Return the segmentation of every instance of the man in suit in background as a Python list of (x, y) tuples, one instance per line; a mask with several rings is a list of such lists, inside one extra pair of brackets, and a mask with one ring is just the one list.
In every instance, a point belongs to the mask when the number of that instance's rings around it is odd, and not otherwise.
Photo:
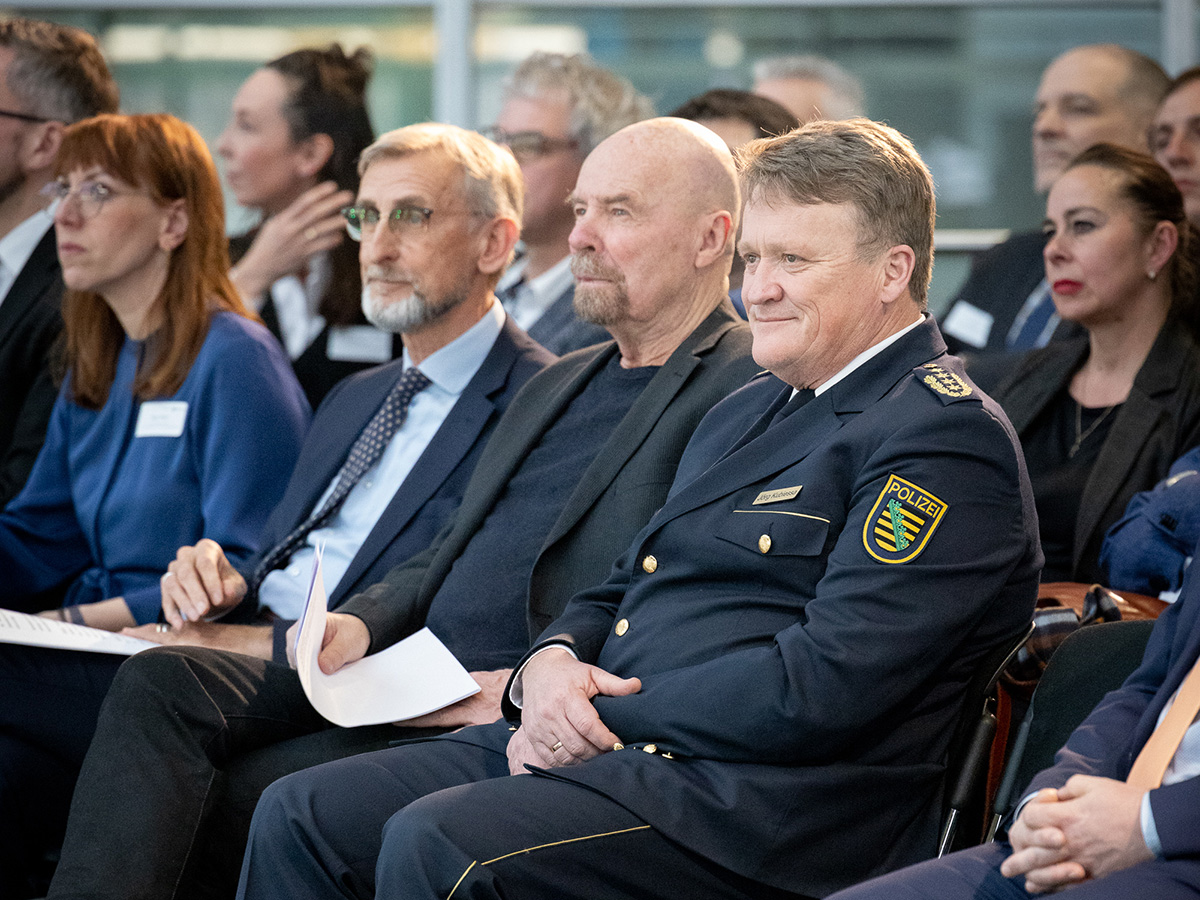
[(732, 157), (712, 131), (678, 119), (656, 119), (630, 126), (599, 146), (582, 168), (572, 202), (576, 223), (570, 239), (580, 314), (611, 331), (616, 341), (575, 352), (532, 378), (503, 416), (480, 459), (454, 520), (431, 547), (331, 613), (320, 663), (327, 672), (381, 649), (427, 625), (473, 673), (483, 691), (432, 715), (395, 727), (332, 728), (310, 706), (294, 672), (284, 666), (200, 648), (162, 648), (138, 655), (123, 666), (111, 691), (76, 792), (69, 831), (50, 896), (136, 898), (221, 895), (232, 891), (249, 822), (257, 797), (271, 780), (310, 764), (388, 745), (391, 740), (496, 720), (508, 670), (528, 648), (530, 632), (555, 616), (573, 593), (604, 580), (617, 556), (665, 499), (684, 447), (704, 413), (758, 370), (749, 353), (749, 334), (727, 300), (727, 276), (740, 203)]
[[(360, 248), (368, 317), (405, 338), (405, 358), (346, 380), (323, 404), (307, 437), (290, 484), (265, 529), (261, 553), (239, 574), (212, 540), (182, 549), (163, 581), (164, 607), (177, 628), (149, 625), (132, 631), (152, 640), (218, 647), (286, 662), (282, 647), (286, 621), (297, 617), (307, 589), (314, 547), (321, 542), (334, 605), (426, 546), (451, 517), (490, 432), (521, 385), (554, 358), (508, 320), (491, 292), (515, 245), (520, 220), (522, 188), (520, 172), (509, 154), (472, 131), (438, 125), (415, 126), (383, 136), (365, 156), (356, 216), (375, 209), (397, 224), (373, 229)], [(122, 659), (116, 656), (0, 644), (0, 880), (23, 878), (22, 872), (62, 839), (72, 787), (95, 727), (100, 705)], [(227, 611), (241, 601), (249, 614), (262, 609), (277, 617), (276, 624), (205, 622), (203, 616)], [(418, 201), (446, 218), (435, 231), (396, 216), (395, 211)], [(354, 480), (335, 509), (311, 523), (346, 477)], [(418, 374), (423, 378), (407, 405), (393, 396)], [(378, 441), (377, 457), (363, 472), (349, 470)], [(382, 422), (394, 415), (390, 435)]]
[[(1095, 143), (1106, 142), (1147, 152), (1147, 129), (1168, 85), (1168, 76), (1153, 59), (1116, 44), (1078, 46), (1057, 57), (1044, 71), (1035, 100), (1032, 133), (1035, 192), (1044, 195), (1069, 161)], [(1042, 260), (1043, 237), (1039, 231), (1016, 234), (980, 256), (941, 323), (951, 351), (971, 353), (971, 374), (986, 387), (1001, 381), (1018, 354), (1046, 344), (1058, 330), (1059, 320), (1053, 306)], [(1074, 333), (1064, 325), (1063, 334)]]
[(525, 177), (526, 191), (521, 256), (502, 277), (497, 292), (511, 316), (538, 342), (559, 356), (610, 338), (601, 326), (577, 316), (573, 306), (574, 284), (570, 271), (569, 239), (574, 217), (566, 201), (586, 157), (600, 142), (624, 126), (653, 115), (652, 104), (625, 79), (583, 56), (536, 52), (520, 64), (506, 81), (503, 105), (494, 125), (484, 133), (513, 152)]
[(1004, 841), (979, 846), (907, 869), (836, 895), (837, 900), (1020, 900), (1069, 888), (1062, 896), (1080, 900), (1125, 900), (1129, 898), (1191, 900), (1200, 893), (1200, 725), (1196, 718), (1200, 697), (1200, 574), (1193, 565), (1178, 600), (1155, 622), (1141, 665), (1119, 689), (1107, 695), (1070, 737), (1051, 767), (1035, 777)]
[(997, 405), (968, 384), (923, 309), (932, 260), (933, 182), (909, 141), (887, 126), (860, 120), (812, 123), (785, 136), (751, 143), (740, 154), (747, 200), (740, 250), (746, 262), (745, 294), (757, 361), (771, 370), (714, 408), (692, 437), (667, 501), (633, 541), (604, 584), (576, 595), (518, 666), (506, 692), (513, 731), (505, 721), (316, 768), (276, 782), (258, 805), (242, 876), (243, 897), (574, 898), (658, 896), (740, 898), (814, 897), (934, 852), (947, 747), (967, 683), (985, 654), (1023, 631), (1033, 610), (1041, 560), (1032, 497), (1016, 437)]
[(0, 175), (0, 386), (0, 508), (22, 488), (41, 446), (56, 392), (50, 369), (52, 347), (62, 328), (60, 307), (63, 290), (48, 201), (40, 192), (51, 179), (53, 164), (66, 125), (95, 114), (117, 111), (118, 90), (94, 39), (80, 29), (36, 20), (11, 19), (0, 23)]

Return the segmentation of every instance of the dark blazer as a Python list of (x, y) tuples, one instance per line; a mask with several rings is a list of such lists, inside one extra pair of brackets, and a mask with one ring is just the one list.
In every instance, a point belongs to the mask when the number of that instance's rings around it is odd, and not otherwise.
[[(930, 320), (787, 418), (767, 427), (792, 392), (776, 378), (764, 375), (714, 408), (697, 430), (668, 500), (634, 540), (605, 584), (577, 595), (542, 637), (569, 634), (581, 658), (623, 677), (641, 677), (641, 691), (628, 697), (595, 697), (596, 711), (626, 746), (550, 775), (587, 786), (622, 805), (670, 839), (738, 874), (806, 896), (821, 896), (869, 876), (933, 855), (945, 756), (967, 682), (984, 653), (1024, 629), (1034, 607), (1040, 559), (1032, 497), (1015, 435), (996, 404), (968, 385)], [(894, 539), (890, 515), (903, 516), (908, 534), (902, 549), (884, 546)]]
[(43, 442), (48, 421), (57, 393), (51, 373), (51, 351), (63, 327), (61, 304), (64, 289), (56, 248), (55, 233), (52, 227), (38, 244), (0, 306), (0, 473), (0, 509), (18, 492), (25, 482)]
[(948, 309), (952, 310), (959, 303), (966, 303), (992, 315), (993, 323), (984, 346), (978, 347), (949, 334), (944, 335), (950, 352), (985, 350), (1005, 351), (1007, 335), (1017, 315), (1033, 290), (1045, 277), (1043, 254), (1045, 238), (1041, 232), (1026, 232), (1012, 235), (1008, 239), (978, 255), (974, 261), (969, 275)]
[[(523, 384), (555, 359), (508, 319), (492, 348), (358, 551), (345, 575), (328, 591), (331, 609), (356, 591), (380, 581), (390, 569), (427, 547), (453, 514), (494, 427)], [(337, 386), (318, 410), (285, 493), (264, 528), (260, 552), (241, 568), (247, 576), (254, 571), (262, 557), (307, 517), (340, 468), (356, 439), (376, 412), (400, 375), (403, 363), (398, 360), (353, 376)]]
[[(1200, 443), (1200, 347), (1180, 328), (1168, 325), (1162, 329), (1134, 381), (1130, 394), (1117, 414), (1085, 486), (1076, 523), (1073, 557), (1073, 580), (1089, 582), (1103, 578), (1099, 560), (1104, 534), (1122, 515), (1134, 494), (1152, 488), (1168, 471), (1173, 462), (1187, 450)], [(1088, 352), (1088, 338), (1084, 336), (1052, 343), (1027, 355), (1008, 381), (995, 392), (995, 397), (1008, 415), (1019, 436), (1024, 438), (1040, 413), (1068, 386), (1071, 378), (1083, 364)]]
[(573, 281), (565, 292), (547, 309), (529, 329), (529, 335), (553, 353), (561, 356), (579, 349), (610, 340), (608, 332), (600, 326), (580, 320), (575, 314), (573, 305), (574, 287)]
[[(1152, 733), (1165, 705), (1200, 656), (1200, 571), (1193, 565), (1185, 579), (1180, 598), (1159, 617), (1152, 632), (1141, 665), (1118, 690), (1108, 694), (1073, 734), (1056, 756), (1055, 765), (1035, 776), (1026, 794), (1048, 787), (1061, 787), (1074, 773), (1125, 780), (1136, 756)], [(1195, 777), (1150, 791), (1150, 803), (1165, 859), (1200, 856), (1200, 778)]]
[[(381, 364), (376, 360), (369, 361), (329, 359), (330, 326), (326, 325), (300, 356), (292, 361), (293, 370), (312, 407), (316, 409), (336, 384), (346, 377)], [(257, 232), (253, 231), (234, 237), (229, 240), (230, 260), (235, 263), (247, 252)], [(281, 339), (280, 327), (273, 301), (268, 293), (259, 313), (264, 323), (276, 337)], [(391, 359), (398, 359), (401, 355), (403, 347), (401, 336), (397, 334), (392, 337)], [(364, 317), (362, 324), (367, 325)]]
[[(727, 303), (712, 312), (659, 370), (599, 452), (562, 509), (536, 561), (530, 577), (529, 612), (534, 635), (557, 614), (576, 591), (601, 582), (630, 539), (664, 501), (683, 450), (699, 420), (719, 400), (743, 384), (758, 369), (750, 357), (750, 333)], [(372, 633), (371, 652), (379, 651), (421, 627), (430, 604), (445, 575), (486, 518), (514, 471), (570, 402), (618, 350), (611, 342), (569, 355), (530, 380), (498, 426), (476, 470), (452, 525), (423, 553), (389, 573), (382, 583), (347, 601), (340, 610), (363, 618)]]

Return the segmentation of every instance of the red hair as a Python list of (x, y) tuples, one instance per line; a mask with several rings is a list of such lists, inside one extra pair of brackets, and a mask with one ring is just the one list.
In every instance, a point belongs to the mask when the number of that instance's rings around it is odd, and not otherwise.
[[(191, 126), (169, 114), (122, 115), (104, 114), (68, 126), (55, 166), (55, 175), (96, 167), (133, 186), (146, 189), (157, 204), (183, 200), (188, 222), (185, 240), (171, 252), (166, 280), (154, 303), (162, 312), (162, 325), (150, 340), (151, 357), (133, 381), (133, 394), (142, 400), (171, 395), (180, 388), (204, 341), (212, 314), (225, 309), (253, 319), (230, 280), (223, 200), (213, 159), (199, 134)], [(125, 336), (114, 313), (97, 293), (68, 290), (63, 298), (67, 364), (71, 373), (73, 401), (93, 410), (105, 404), (115, 376), (117, 357)]]

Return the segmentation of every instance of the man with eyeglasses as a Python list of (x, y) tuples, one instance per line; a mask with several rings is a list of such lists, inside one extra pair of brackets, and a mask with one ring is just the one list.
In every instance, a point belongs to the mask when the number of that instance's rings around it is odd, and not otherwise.
[[(349, 597), (335, 591), (320, 664), (328, 673), (428, 626), (475, 676), (481, 693), (445, 709), (396, 727), (333, 728), (310, 707), (296, 675), (283, 663), (189, 646), (150, 650), (125, 662), (113, 683), (78, 782), (66, 844), (49, 897), (137, 898), (232, 895), (254, 804), (270, 782), (297, 769), (415, 737), (497, 719), (508, 670), (574, 593), (602, 581), (623, 548), (664, 501), (688, 438), (707, 410), (754, 374), (749, 333), (727, 300), (727, 279), (740, 203), (733, 161), (725, 145), (707, 129), (681, 120), (655, 118), (616, 134), (603, 157), (586, 161), (571, 197), (575, 224), (570, 240), (580, 314), (607, 329), (616, 340), (571, 354), (533, 377), (502, 417), (482, 454), (450, 525), (422, 551), (371, 585), (358, 582)], [(344, 213), (361, 239), (367, 293), (391, 301), (387, 316), (405, 318), (417, 293), (452, 296), (454, 254), (484, 252), (446, 186), (463, 180), (426, 154), (393, 158), (367, 150), (358, 202)], [(174, 566), (164, 583), (164, 605), (172, 622), (183, 609), (192, 623), (213, 604), (195, 604), (175, 591), (176, 582), (203, 594), (201, 585), (237, 583), (229, 568)], [(436, 247), (426, 239), (440, 234), (453, 243)], [(412, 126), (395, 134), (450, 126)], [(306, 477), (303, 452), (295, 478)]]
[(13, 19), (0, 23), (0, 386), (0, 508), (22, 488), (40, 448), (56, 392), (49, 371), (49, 352), (61, 329), (60, 304), (63, 290), (48, 201), (41, 192), (49, 182), (65, 125), (99, 113), (117, 111), (118, 90), (93, 37), (78, 29), (37, 20)]
[(537, 341), (558, 355), (608, 339), (607, 331), (577, 316), (572, 305), (575, 285), (570, 273), (568, 240), (574, 221), (566, 200), (575, 183), (584, 159), (601, 141), (626, 125), (653, 116), (652, 104), (626, 80), (583, 56), (538, 52), (521, 62), (506, 82), (503, 105), (494, 125), (483, 133), (511, 150), (524, 174), (526, 189), (520, 256), (502, 278), (496, 292), (510, 314)]

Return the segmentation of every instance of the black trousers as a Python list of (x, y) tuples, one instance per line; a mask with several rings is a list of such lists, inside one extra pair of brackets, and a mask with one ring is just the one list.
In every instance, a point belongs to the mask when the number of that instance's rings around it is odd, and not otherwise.
[(38, 883), (43, 858), (61, 844), (72, 791), (96, 723), (102, 701), (123, 658), (109, 655), (0, 644), (0, 900), (40, 895), (46, 886)]
[(503, 723), (466, 730), (487, 747), (464, 742), (453, 736), (414, 743), (327, 764), (282, 779), (266, 791), (255, 814), (238, 896), (247, 900), (323, 900), (334, 897), (427, 900), (435, 898), (505, 900), (644, 900), (651, 897), (686, 897), (692, 900), (767, 900), (797, 897), (743, 879), (676, 845), (621, 806), (594, 791), (556, 778), (523, 774), (510, 777), (504, 749), (509, 733)]
[(75, 791), (61, 859), (48, 897), (129, 900), (233, 896), (253, 809), (261, 792), (278, 777), (327, 760), (388, 746), (391, 741), (414, 732), (388, 725), (349, 729), (332, 728), (308, 703), (295, 673), (286, 666), (241, 655), (198, 648), (165, 647), (149, 650), (129, 659), (118, 671), (103, 707)]

